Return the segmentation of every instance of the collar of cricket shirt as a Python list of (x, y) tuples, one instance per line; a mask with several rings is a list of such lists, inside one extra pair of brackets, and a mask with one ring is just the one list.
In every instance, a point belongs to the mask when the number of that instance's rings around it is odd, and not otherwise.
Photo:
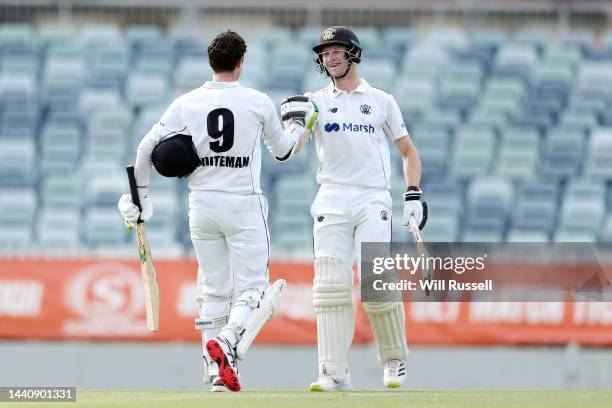
[(203, 86), (207, 88), (219, 89), (233, 87), (240, 86), (240, 84), (238, 81), (230, 82), (222, 82), (210, 81), (206, 81)]
[[(359, 84), (351, 93), (355, 92), (360, 93), (365, 93), (369, 87), (369, 85), (365, 79), (361, 79)], [(347, 93), (346, 91), (336, 88), (333, 82), (333, 80), (328, 87), (331, 91), (332, 95), (335, 97), (343, 93)]]

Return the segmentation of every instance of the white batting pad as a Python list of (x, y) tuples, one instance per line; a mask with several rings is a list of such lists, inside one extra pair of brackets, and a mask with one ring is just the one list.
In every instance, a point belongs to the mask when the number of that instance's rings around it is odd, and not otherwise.
[(333, 375), (337, 381), (342, 381), (347, 372), (348, 360), (348, 351), (353, 338), (355, 325), (352, 301), (352, 272), (336, 259), (329, 257), (315, 258), (315, 275), (313, 287), (313, 300), (317, 323), (317, 332), (319, 367), (319, 375)]
[(248, 320), (243, 323), (244, 331), (241, 335), (241, 337), (236, 346), (237, 357), (242, 360), (245, 356), (250, 346), (267, 321), (269, 321), (276, 313), (280, 304), (282, 292), (286, 285), (285, 279), (279, 279), (267, 288), (257, 306), (253, 311)]
[(378, 359), (381, 364), (393, 359), (404, 360), (407, 356), (409, 351), (407, 346), (404, 311), (403, 303), (399, 302), (363, 302), (364, 308), (369, 318), (378, 349)]

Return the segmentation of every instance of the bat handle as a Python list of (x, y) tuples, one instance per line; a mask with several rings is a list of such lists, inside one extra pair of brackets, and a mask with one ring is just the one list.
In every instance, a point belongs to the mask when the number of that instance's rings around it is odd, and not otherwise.
[(408, 225), (411, 232), (416, 243), (417, 242), (423, 242), (420, 232), (419, 226), (414, 215), (410, 215), (408, 219)]
[[(408, 219), (409, 225), (408, 225), (412, 235), (416, 243), (422, 243), (423, 241), (420, 232), (419, 226), (414, 215), (410, 215)], [(428, 273), (427, 275), (423, 277), (428, 281), (431, 280), (431, 276)], [(428, 288), (426, 286), (425, 291), (426, 296), (430, 296), (430, 292)], [(418, 249), (418, 244), (417, 247)]]
[[(126, 170), (128, 177), (129, 184), (132, 201), (138, 208), (140, 212), (142, 212), (142, 208), (138, 191), (134, 170), (134, 166), (126, 166)], [(143, 223), (139, 216), (137, 223)]]

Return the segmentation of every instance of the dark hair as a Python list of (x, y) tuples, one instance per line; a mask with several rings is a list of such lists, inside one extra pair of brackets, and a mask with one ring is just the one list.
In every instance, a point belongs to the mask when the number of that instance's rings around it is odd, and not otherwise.
[(221, 33), (212, 41), (208, 47), (208, 54), (209, 62), (214, 72), (224, 72), (234, 70), (246, 51), (246, 44), (243, 38), (238, 33), (228, 30)]

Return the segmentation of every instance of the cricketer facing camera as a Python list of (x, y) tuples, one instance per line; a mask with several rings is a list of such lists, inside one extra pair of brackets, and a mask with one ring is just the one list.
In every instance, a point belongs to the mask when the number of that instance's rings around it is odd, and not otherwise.
[[(316, 178), (321, 187), (310, 210), (314, 220), (314, 242), (315, 272), (313, 295), (317, 323), (319, 379), (310, 386), (311, 391), (344, 391), (352, 389), (348, 365), (348, 352), (354, 333), (354, 321), (352, 299), (352, 268), (356, 251), (359, 266), (361, 242), (390, 242), (392, 201), (390, 191), (391, 179), (389, 141), (393, 142), (403, 158), (403, 169), (407, 190), (404, 197), (403, 225), (409, 225), (409, 219), (413, 215), (422, 230), (427, 218), (427, 208), (420, 189), (421, 168), (419, 156), (409, 136), (398, 105), (390, 94), (375, 88), (359, 77), (357, 66), (362, 56), (362, 48), (356, 35), (346, 27), (336, 26), (325, 30), (314, 47), (316, 70), (332, 79), (328, 87), (307, 95), (321, 110), (314, 128), (317, 154), (320, 162)], [(384, 365), (384, 383), (386, 387), (395, 388), (401, 386), (405, 379), (405, 360), (408, 354), (403, 305), (400, 301), (387, 300), (379, 302), (364, 302), (364, 308), (369, 318), (377, 345), (379, 362)]]
[(177, 98), (170, 106), (161, 119), (144, 137), (137, 150), (135, 173), (142, 209), (141, 214), (128, 193), (121, 197), (118, 206), (126, 222), (148, 221), (154, 209), (146, 196), (151, 164), (165, 177), (189, 177), (189, 222), (191, 237), (199, 264), (201, 283), (198, 287), (199, 311), (196, 327), (201, 330), (206, 369), (205, 382), (212, 383), (212, 391), (241, 390), (236, 360), (242, 359), (256, 335), (277, 309), (285, 280), (280, 280), (269, 286), (268, 262), (270, 249), (267, 222), (267, 203), (260, 187), (261, 156), (260, 141), (262, 136), (268, 150), (281, 162), (298, 153), (304, 141), (308, 139), (317, 114), (316, 106), (306, 97), (291, 101), (293, 111), (284, 131), (271, 98), (260, 92), (243, 86), (237, 82), (243, 66), (246, 43), (236, 32), (227, 31), (218, 35), (208, 47), (209, 62), (213, 70), (213, 78), (198, 88)]

